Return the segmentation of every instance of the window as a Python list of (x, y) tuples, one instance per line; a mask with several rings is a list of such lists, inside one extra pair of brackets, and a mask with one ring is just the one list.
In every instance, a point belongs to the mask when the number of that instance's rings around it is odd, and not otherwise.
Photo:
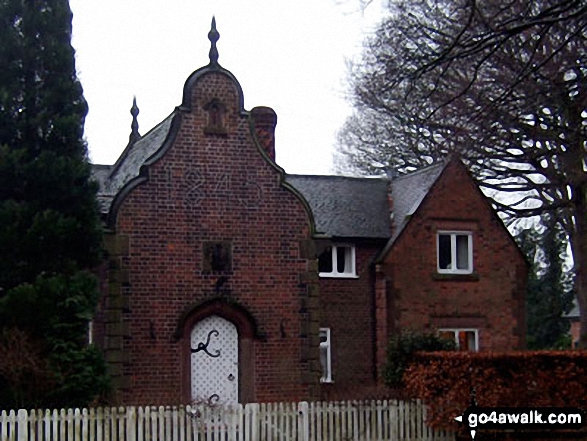
[(437, 236), (437, 251), (438, 273), (472, 274), (473, 268), (472, 234), (467, 232), (439, 232)]
[(450, 339), (455, 341), (456, 346), (458, 350), (463, 351), (472, 351), (476, 352), (479, 348), (478, 343), (478, 329), (460, 329), (456, 328), (454, 329), (439, 329), (439, 335), (444, 338)]
[(320, 328), (320, 359), (322, 370), (321, 382), (327, 383), (332, 382), (331, 355), (331, 347), (330, 332), (330, 328)]
[(86, 323), (88, 324), (87, 329), (87, 343), (88, 345), (92, 345), (94, 342), (93, 336), (94, 326), (93, 320), (90, 320)]
[(345, 245), (336, 245), (332, 246), (328, 246), (319, 256), (319, 275), (322, 277), (356, 277), (355, 262), (355, 249), (353, 246)]

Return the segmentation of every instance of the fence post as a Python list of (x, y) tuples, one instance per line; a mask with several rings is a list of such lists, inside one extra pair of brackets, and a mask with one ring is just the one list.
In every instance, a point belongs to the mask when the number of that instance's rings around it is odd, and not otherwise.
[(158, 411), (158, 425), (159, 423), (158, 431), (159, 441), (165, 441), (165, 407), (163, 406), (159, 406)]
[(297, 417), (298, 425), (298, 432), (300, 441), (309, 441), (310, 437), (310, 433), (309, 428), (310, 428), (309, 419), (309, 407), (308, 402), (299, 402), (298, 405), (298, 419)]
[(251, 438), (244, 437), (246, 441), (259, 441), (259, 403), (248, 403), (245, 407), (246, 413), (248, 414), (249, 428), (245, 433), (247, 435)]
[(136, 411), (135, 407), (126, 407), (125, 430), (125, 441), (136, 441), (136, 426), (137, 424)]
[(26, 410), (20, 409), (17, 414), (17, 433), (18, 441), (27, 441), (28, 437), (28, 415)]

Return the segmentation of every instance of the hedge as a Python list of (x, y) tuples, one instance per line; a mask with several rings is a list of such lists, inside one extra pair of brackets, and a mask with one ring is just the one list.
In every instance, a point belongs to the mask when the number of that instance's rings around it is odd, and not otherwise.
[(501, 353), (440, 352), (416, 353), (412, 362), (404, 374), (403, 379), (407, 394), (414, 398), (420, 398), (429, 408), (429, 424), (433, 427), (452, 429), (458, 427), (453, 418), (467, 410), (473, 398), (478, 406), (487, 407), (570, 407), (587, 408), (587, 351), (526, 351)]

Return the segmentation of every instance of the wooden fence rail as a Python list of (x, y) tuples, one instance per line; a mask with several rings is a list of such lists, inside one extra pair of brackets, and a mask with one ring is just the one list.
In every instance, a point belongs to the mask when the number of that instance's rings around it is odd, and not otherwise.
[(387, 401), (372, 401), (366, 402), (348, 401), (344, 402), (257, 403), (209, 406), (202, 405), (169, 407), (138, 407), (55, 410), (9, 411), (0, 412), (0, 441), (372, 441), (425, 441), (429, 440), (454, 441), (453, 433), (433, 430), (426, 425), (426, 408), (420, 402)]

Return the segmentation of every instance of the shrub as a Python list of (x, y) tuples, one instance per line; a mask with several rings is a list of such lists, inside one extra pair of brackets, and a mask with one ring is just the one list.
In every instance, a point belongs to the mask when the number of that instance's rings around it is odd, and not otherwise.
[(431, 333), (421, 333), (410, 331), (392, 337), (389, 343), (387, 355), (387, 361), (384, 372), (384, 380), (387, 386), (394, 388), (401, 387), (404, 373), (409, 364), (413, 359), (414, 353), (422, 351), (440, 351), (455, 350), (455, 345), (454, 341), (442, 338), (435, 334)]

